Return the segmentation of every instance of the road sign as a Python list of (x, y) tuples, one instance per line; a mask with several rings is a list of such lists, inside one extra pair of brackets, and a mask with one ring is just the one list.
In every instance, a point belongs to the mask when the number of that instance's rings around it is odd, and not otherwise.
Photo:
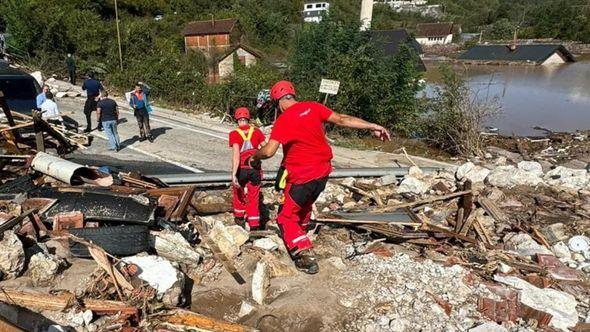
[(319, 90), (320, 93), (324, 93), (332, 95), (336, 95), (338, 93), (340, 82), (335, 80), (322, 79), (321, 82)]

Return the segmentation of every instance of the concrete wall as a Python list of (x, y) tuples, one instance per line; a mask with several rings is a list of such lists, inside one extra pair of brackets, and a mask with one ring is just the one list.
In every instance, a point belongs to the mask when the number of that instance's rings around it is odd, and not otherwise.
[(542, 63), (542, 65), (561, 64), (565, 63), (565, 59), (561, 56), (559, 52), (556, 52), (552, 55)]
[(252, 54), (241, 48), (238, 48), (236, 51), (229, 55), (218, 63), (218, 75), (220, 80), (232, 74), (235, 70), (236, 60), (240, 62), (247, 67), (255, 65), (258, 59)]
[(416, 41), (422, 45), (443, 45), (450, 44), (452, 41), (453, 36), (454, 35), (450, 34), (444, 37), (422, 37), (416, 38)]
[(230, 75), (234, 72), (234, 58), (233, 54), (231, 54), (224, 59), (218, 63), (218, 69), (219, 77), (222, 78), (226, 77)]

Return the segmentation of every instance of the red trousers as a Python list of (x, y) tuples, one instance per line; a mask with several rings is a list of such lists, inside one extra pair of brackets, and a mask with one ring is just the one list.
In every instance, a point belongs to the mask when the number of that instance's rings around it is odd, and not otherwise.
[(312, 243), (306, 233), (306, 230), (310, 220), (313, 204), (324, 189), (328, 178), (322, 178), (302, 184), (297, 184), (287, 183), (284, 193), (284, 203), (277, 218), (277, 222), (281, 230), (282, 236), (286, 246), (290, 253), (294, 255), (304, 250), (312, 248)]
[(240, 187), (233, 187), (233, 199), (234, 217), (239, 218), (246, 217), (246, 220), (250, 228), (260, 226), (260, 222), (259, 203), (262, 172), (252, 169), (241, 168), (238, 173), (238, 182), (240, 183)]

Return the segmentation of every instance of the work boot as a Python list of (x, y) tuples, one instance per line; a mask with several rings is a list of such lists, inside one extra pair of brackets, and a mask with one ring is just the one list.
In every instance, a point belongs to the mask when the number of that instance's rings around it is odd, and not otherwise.
[(297, 269), (308, 274), (314, 274), (319, 271), (319, 267), (317, 263), (315, 255), (311, 249), (307, 249), (293, 256), (293, 260)]
[(244, 217), (234, 217), (234, 223), (239, 226), (240, 226), (245, 229), (246, 222)]

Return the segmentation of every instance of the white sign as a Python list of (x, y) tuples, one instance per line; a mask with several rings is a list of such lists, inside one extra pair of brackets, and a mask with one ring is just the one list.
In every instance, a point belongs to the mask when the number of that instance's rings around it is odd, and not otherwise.
[(335, 95), (338, 93), (340, 82), (335, 80), (322, 79), (321, 82), (319, 90), (320, 93), (324, 93), (328, 94)]

